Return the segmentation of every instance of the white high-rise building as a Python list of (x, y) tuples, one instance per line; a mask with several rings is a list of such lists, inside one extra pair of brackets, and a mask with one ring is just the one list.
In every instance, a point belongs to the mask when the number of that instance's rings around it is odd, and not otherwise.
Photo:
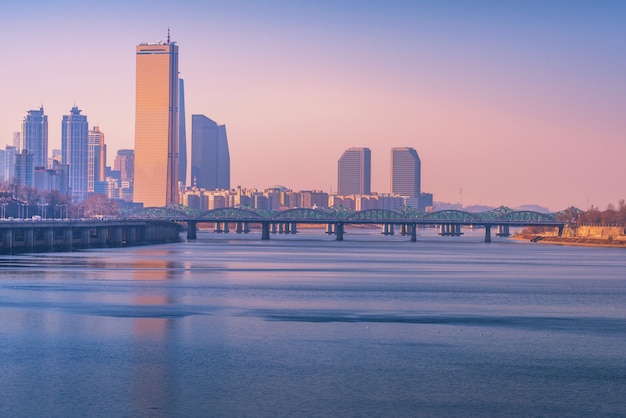
[(338, 187), (337, 192), (339, 195), (362, 194), (371, 194), (371, 150), (368, 148), (348, 148), (342, 155), (338, 161)]
[(87, 197), (88, 191), (88, 162), (89, 158), (88, 135), (88, 124), (86, 115), (80, 115), (81, 111), (75, 105), (71, 110), (69, 115), (64, 115), (62, 121), (62, 134), (61, 138), (62, 146), (62, 163), (69, 165), (69, 181), (70, 193), (74, 201), (79, 202), (83, 201)]
[(404, 147), (391, 148), (391, 193), (412, 198), (419, 198), (421, 193), (421, 164), (419, 156), (414, 148)]

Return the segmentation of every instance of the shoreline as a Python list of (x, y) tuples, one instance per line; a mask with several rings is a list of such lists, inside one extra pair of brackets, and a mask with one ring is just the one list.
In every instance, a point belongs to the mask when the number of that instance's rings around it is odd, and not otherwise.
[(596, 247), (619, 248), (626, 248), (626, 241), (618, 240), (612, 240), (597, 238), (562, 237), (548, 235), (534, 234), (524, 234), (522, 235), (517, 235), (510, 237), (514, 239), (542, 244), (562, 245), (577, 246)]

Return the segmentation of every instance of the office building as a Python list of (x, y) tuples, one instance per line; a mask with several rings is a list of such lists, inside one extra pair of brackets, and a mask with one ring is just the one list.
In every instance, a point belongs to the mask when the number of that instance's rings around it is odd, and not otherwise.
[(35, 168), (34, 177), (34, 186), (41, 191), (50, 191), (57, 190), (62, 194), (69, 194), (69, 166), (66, 164), (62, 164), (56, 161), (53, 161), (51, 168), (47, 169), (43, 167), (39, 167)]
[(225, 125), (219, 125), (215, 122), (204, 115), (192, 115), (192, 154), (191, 179), (194, 187), (203, 188), (207, 190), (223, 189), (227, 190), (230, 189), (230, 160), (226, 129)]
[(133, 201), (133, 189), (134, 167), (134, 150), (119, 150), (114, 161), (114, 170), (119, 173), (120, 194), (120, 198), (126, 201)]
[(419, 156), (414, 148), (404, 147), (391, 148), (391, 190), (392, 194), (414, 198), (419, 198), (421, 193), (421, 164)]
[(15, 162), (14, 166), (15, 170), (14, 175), (14, 180), (16, 184), (21, 185), (34, 186), (34, 166), (33, 162), (34, 160), (33, 154), (24, 149), (19, 153), (15, 154)]
[(161, 207), (178, 203), (178, 173), (179, 121), (178, 110), (179, 90), (178, 67), (178, 46), (173, 42), (169, 42), (169, 34), (167, 42), (145, 43), (136, 47), (136, 99), (135, 132), (134, 201), (143, 203), (144, 207)]
[(337, 194), (341, 195), (360, 194), (371, 194), (371, 150), (368, 148), (356, 148), (352, 147), (345, 151), (340, 158), (338, 162), (338, 189)]
[(105, 134), (100, 130), (98, 126), (94, 126), (93, 129), (88, 131), (88, 192), (91, 193), (95, 192), (94, 185), (96, 183), (105, 181), (106, 155)]
[(183, 187), (187, 184), (186, 180), (187, 176), (187, 143), (186, 130), (185, 115), (184, 92), (184, 80), (179, 78), (179, 138), (178, 161), (178, 168), (179, 166), (178, 175), (179, 181)]
[(33, 162), (34, 166), (47, 166), (48, 150), (48, 117), (44, 113), (44, 109), (42, 105), (39, 110), (29, 110), (23, 120), (21, 128), (20, 143), (20, 151), (27, 150), (33, 157)]
[(129, 180), (132, 181), (134, 177), (134, 150), (123, 149), (118, 151), (116, 157), (114, 161), (114, 170), (120, 172), (120, 180), (123, 181)]
[(19, 132), (13, 132), (13, 139), (12, 146), (17, 150), (19, 150), (21, 145), (21, 133)]
[(62, 155), (62, 163), (69, 165), (69, 178), (70, 194), (74, 202), (82, 202), (87, 196), (88, 190), (88, 163), (89, 157), (88, 134), (88, 127), (87, 116), (81, 115), (81, 111), (75, 105), (70, 111), (70, 115), (64, 115), (62, 121), (62, 133), (61, 137)]

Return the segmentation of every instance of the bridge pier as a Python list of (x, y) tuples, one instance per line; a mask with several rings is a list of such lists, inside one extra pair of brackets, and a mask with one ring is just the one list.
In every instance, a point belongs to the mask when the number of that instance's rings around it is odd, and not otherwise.
[(96, 234), (97, 236), (96, 241), (98, 246), (101, 247), (106, 247), (107, 239), (107, 228), (103, 227), (99, 227), (101, 228), (96, 228)]
[(48, 251), (53, 251), (54, 247), (54, 230), (53, 228), (49, 228), (45, 230), (44, 235), (44, 246), (47, 252)]
[(290, 233), (292, 234), (296, 234), (297, 232), (297, 224), (296, 222), (292, 222), (291, 224)]
[(510, 236), (510, 234), (509, 225), (505, 225), (501, 224), (502, 225), (498, 225), (497, 233), (496, 234), (497, 236), (506, 237)]
[(241, 234), (243, 231), (243, 223), (241, 222), (236, 222), (235, 227), (235, 231), (237, 234)]
[(126, 241), (126, 245), (131, 245), (131, 246), (136, 244), (137, 236), (137, 227), (127, 227)]
[(564, 228), (564, 225), (559, 225), (558, 228), (558, 237), (562, 237)]
[(24, 231), (24, 250), (30, 252), (32, 252), (34, 247), (34, 233), (33, 229), (28, 229)]
[(63, 229), (63, 248), (68, 251), (72, 249), (73, 232), (71, 227)]
[(88, 248), (90, 243), (90, 230), (87, 228), (82, 228), (81, 231), (81, 247), (86, 248)]
[(339, 241), (343, 241), (344, 229), (344, 224), (342, 223), (336, 223), (335, 226), (335, 230), (336, 240)]
[(385, 235), (394, 235), (394, 231), (395, 227), (394, 224), (387, 223), (383, 223), (385, 224), (382, 224), (382, 234)]
[(411, 238), (411, 242), (415, 242), (417, 241), (416, 236), (417, 225), (415, 224), (411, 224), (410, 227)]
[(324, 232), (328, 235), (334, 234), (334, 224), (330, 223), (328, 223), (326, 228), (326, 232)]
[(270, 222), (262, 222), (261, 224), (262, 230), (261, 239), (264, 240), (269, 240), (270, 238)]
[(229, 227), (228, 222), (224, 222), (223, 225), (223, 232), (225, 233), (229, 233), (230, 231), (229, 232)]
[(485, 225), (485, 243), (491, 243), (491, 225)]
[(123, 237), (123, 232), (121, 227), (112, 227), (111, 230), (111, 238), (110, 245), (116, 247), (118, 247), (122, 245)]
[(189, 240), (193, 240), (197, 239), (197, 222), (195, 222), (187, 221), (187, 239)]

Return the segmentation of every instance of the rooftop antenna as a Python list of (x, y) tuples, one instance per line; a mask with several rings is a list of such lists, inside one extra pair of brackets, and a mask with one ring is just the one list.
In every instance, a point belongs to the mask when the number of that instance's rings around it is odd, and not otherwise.
[(170, 42), (170, 29), (168, 26), (167, 35), (167, 43), (169, 46)]

